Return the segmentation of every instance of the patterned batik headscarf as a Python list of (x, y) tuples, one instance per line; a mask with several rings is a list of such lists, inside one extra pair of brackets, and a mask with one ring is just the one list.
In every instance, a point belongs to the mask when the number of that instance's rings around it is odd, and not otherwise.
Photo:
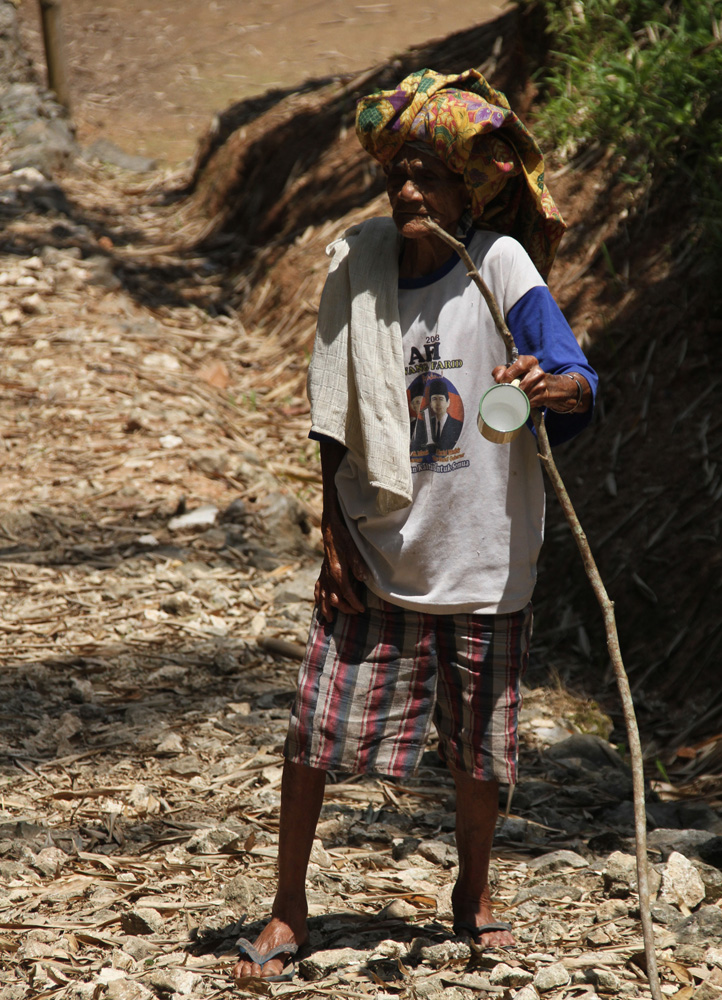
[(528, 130), (511, 109), (505, 95), (493, 89), (478, 71), (471, 69), (457, 75), (444, 75), (425, 68), (409, 75), (392, 91), (379, 92), (362, 99), (357, 108), (356, 131), (362, 146), (386, 168), (405, 143), (423, 143), (453, 171), (462, 175), (470, 196), (472, 214), (475, 226), (515, 237), (525, 248), (542, 276), (547, 277), (566, 226), (544, 182), (544, 163), (541, 151)]

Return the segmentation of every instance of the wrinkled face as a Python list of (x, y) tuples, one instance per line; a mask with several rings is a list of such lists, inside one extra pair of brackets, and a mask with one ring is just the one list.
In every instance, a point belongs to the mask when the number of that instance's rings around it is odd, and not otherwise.
[(434, 394), (430, 396), (430, 407), (433, 414), (437, 419), (441, 419), (447, 412), (449, 405), (449, 401), (444, 394)]
[(423, 402), (423, 395), (418, 395), (412, 398), (411, 403), (413, 409), (418, 417), (420, 414)]
[(406, 145), (401, 149), (387, 170), (387, 191), (394, 221), (401, 234), (407, 238), (428, 238), (429, 234), (423, 223), (423, 218), (430, 218), (453, 236), (456, 232), (457, 226), (468, 200), (468, 194), (460, 176), (452, 172), (436, 157), (422, 149)]

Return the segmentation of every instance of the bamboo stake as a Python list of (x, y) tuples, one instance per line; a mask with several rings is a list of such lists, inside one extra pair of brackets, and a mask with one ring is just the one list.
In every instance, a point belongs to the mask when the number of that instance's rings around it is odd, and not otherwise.
[[(542, 410), (532, 409), (532, 417), (537, 433), (541, 462), (553, 486), (582, 558), (586, 573), (603, 614), (607, 644), (622, 704), (629, 746), (632, 770), (638, 891), (648, 980), (654, 1000), (663, 1000), (660, 987), (651, 914), (647, 856), (646, 815), (642, 750), (631, 692), (620, 649), (613, 604), (608, 595), (595, 561), (592, 551), (552, 455)], [(516, 360), (518, 352), (498, 304), (463, 245), (431, 220), (426, 220), (427, 227), (457, 252), (467, 267), (468, 275), (477, 285), (489, 307), (497, 329), (505, 343), (510, 360)]]

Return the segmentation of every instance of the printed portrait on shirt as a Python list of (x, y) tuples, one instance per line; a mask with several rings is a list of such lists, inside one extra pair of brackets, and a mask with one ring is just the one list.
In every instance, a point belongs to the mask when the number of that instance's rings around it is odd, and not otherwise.
[(411, 453), (427, 451), (430, 438), (428, 424), (428, 400), (425, 394), (425, 387), (423, 377), (419, 376), (413, 381), (407, 390), (410, 416), (410, 449)]
[(433, 459), (437, 453), (450, 451), (455, 448), (463, 426), (464, 414), (463, 404), (458, 392), (451, 382), (446, 378), (428, 374), (414, 379), (407, 390), (410, 419), (410, 449), (412, 460)]

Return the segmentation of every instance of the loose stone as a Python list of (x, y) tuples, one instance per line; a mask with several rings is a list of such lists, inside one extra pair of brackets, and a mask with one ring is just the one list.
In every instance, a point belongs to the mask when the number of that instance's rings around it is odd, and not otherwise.
[(534, 978), (532, 974), (525, 969), (518, 967), (514, 968), (502, 962), (496, 965), (490, 976), (490, 981), (491, 985), (520, 988), (526, 986), (531, 983)]
[(561, 962), (542, 968), (534, 975), (533, 984), (540, 993), (546, 992), (567, 985), (571, 979), (570, 973)]
[(699, 873), (693, 864), (683, 855), (678, 852), (672, 852), (662, 874), (661, 900), (673, 904), (693, 909), (705, 898), (705, 886)]

